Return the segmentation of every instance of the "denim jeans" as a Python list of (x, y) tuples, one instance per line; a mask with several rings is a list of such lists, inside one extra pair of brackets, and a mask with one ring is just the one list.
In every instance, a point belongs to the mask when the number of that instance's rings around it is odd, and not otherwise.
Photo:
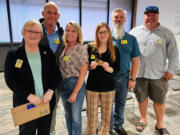
[(114, 125), (114, 128), (123, 128), (124, 120), (124, 112), (126, 101), (128, 90), (129, 73), (126, 73), (122, 75), (116, 75), (114, 76), (115, 82), (115, 93), (116, 91), (114, 100), (115, 104), (114, 102), (114, 108), (112, 110), (111, 116), (110, 131), (112, 131)]
[(76, 100), (77, 101), (73, 103), (69, 103), (67, 100), (70, 96), (73, 91), (78, 79), (77, 77), (70, 77), (72, 78), (63, 79), (60, 84), (60, 96), (63, 102), (63, 104), (65, 112), (66, 126), (67, 124), (68, 133), (72, 135), (82, 135), (82, 118), (81, 114), (82, 108), (83, 103), (85, 94), (85, 82), (82, 86), (78, 93)]

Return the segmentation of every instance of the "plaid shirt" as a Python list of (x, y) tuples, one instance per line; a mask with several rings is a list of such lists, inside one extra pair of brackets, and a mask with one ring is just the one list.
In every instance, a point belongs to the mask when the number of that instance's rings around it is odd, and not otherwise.
[(172, 73), (173, 73), (177, 66), (178, 62), (178, 50), (176, 41), (172, 32), (168, 29), (160, 25), (155, 29), (153, 31), (149, 31), (144, 25), (142, 25), (135, 28), (130, 31), (130, 34), (136, 36), (139, 46), (141, 54), (140, 58), (140, 62), (138, 76), (136, 77), (140, 78), (157, 79), (158, 79), (162, 77), (166, 71)]

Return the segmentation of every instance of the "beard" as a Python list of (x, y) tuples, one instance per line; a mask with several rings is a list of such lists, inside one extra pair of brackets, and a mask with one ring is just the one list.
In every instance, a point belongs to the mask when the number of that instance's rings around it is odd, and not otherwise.
[(116, 40), (120, 39), (124, 39), (123, 38), (125, 34), (124, 29), (124, 23), (114, 23), (113, 26), (113, 31), (114, 37)]

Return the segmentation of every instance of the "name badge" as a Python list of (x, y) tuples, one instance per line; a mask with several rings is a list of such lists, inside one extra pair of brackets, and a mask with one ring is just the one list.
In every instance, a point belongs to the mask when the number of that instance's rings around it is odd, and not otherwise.
[(96, 58), (95, 55), (91, 55), (91, 59), (95, 59)]
[(162, 44), (163, 41), (160, 39), (158, 39), (157, 42), (158, 44)]
[(129, 42), (126, 40), (121, 40), (121, 44), (127, 44)]
[(17, 68), (21, 68), (23, 63), (23, 60), (19, 59), (17, 59), (16, 62), (15, 67)]
[(60, 40), (58, 39), (54, 39), (54, 44), (57, 44), (57, 46), (60, 42)]
[(64, 61), (68, 61), (69, 60), (69, 56), (65, 56), (64, 59)]

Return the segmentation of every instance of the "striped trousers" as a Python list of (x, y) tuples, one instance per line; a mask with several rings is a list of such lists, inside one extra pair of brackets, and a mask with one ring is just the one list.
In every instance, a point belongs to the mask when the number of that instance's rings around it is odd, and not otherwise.
[(100, 127), (98, 131), (98, 135), (109, 135), (110, 119), (113, 102), (114, 101), (115, 91), (101, 92), (95, 92), (87, 90), (86, 91), (86, 95), (87, 111), (87, 115), (88, 121), (86, 135), (96, 135), (97, 122), (98, 116), (98, 106), (100, 102), (101, 110), (101, 122)]

